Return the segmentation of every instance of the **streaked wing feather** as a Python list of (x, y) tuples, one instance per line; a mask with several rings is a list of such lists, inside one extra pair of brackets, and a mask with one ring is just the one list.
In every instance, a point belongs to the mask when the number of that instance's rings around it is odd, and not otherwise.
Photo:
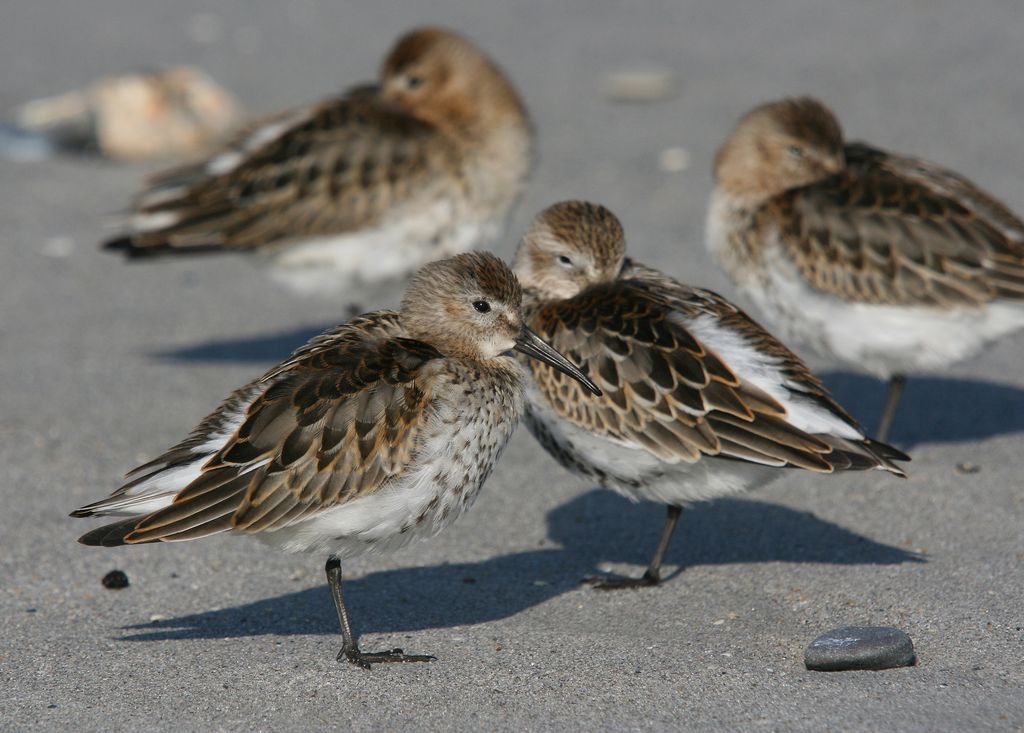
[(170, 506), (142, 518), (124, 540), (129, 543), (199, 537), (203, 531), (273, 531), (324, 509), (332, 508), (380, 489), (401, 474), (411, 463), (419, 446), (419, 435), (432, 414), (429, 381), (421, 378), (421, 368), (441, 354), (421, 342), (389, 336), (399, 327), (392, 312), (369, 315), (332, 331), (334, 339), (324, 335), (295, 353), (287, 369), (275, 368), (260, 383), (263, 391), (250, 402), (240, 426), (202, 468), (202, 474), (177, 494)]
[[(164, 227), (135, 231), (130, 238), (136, 249), (216, 246), (234, 250), (256, 247), (302, 235), (311, 236), (341, 234), (376, 222), (383, 213), (424, 194), (450, 162), (451, 150), (433, 128), (397, 110), (383, 105), (372, 92), (362, 88), (307, 110), (294, 111), (262, 122), (240, 135), (234, 143), (206, 161), (170, 171), (155, 178), (136, 203), (136, 214), (152, 217), (167, 215), (172, 222)], [(218, 170), (217, 160), (233, 163)]]
[(938, 307), (976, 306), (998, 298), (1024, 298), (1024, 225), (1009, 209), (963, 177), (929, 163), (877, 150), (860, 143), (846, 147), (847, 169), (840, 175), (782, 195), (759, 214), (779, 222), (782, 241), (797, 269), (812, 286), (846, 300), (883, 304), (919, 304)]
[(585, 395), (575, 381), (537, 361), (529, 362), (537, 384), (552, 409), (573, 424), (620, 443), (645, 449), (662, 460), (694, 462), (705, 454), (777, 466), (787, 465), (823, 472), (854, 465), (845, 450), (864, 455), (858, 461), (875, 468), (882, 461), (869, 450), (828, 436), (807, 434), (786, 420), (787, 409), (763, 390), (739, 377), (685, 325), (687, 319), (712, 314), (723, 329), (734, 329), (748, 343), (764, 353), (785, 380), (787, 388), (855, 427), (855, 422), (832, 399), (825, 388), (796, 357), (737, 308), (711, 292), (689, 288), (644, 266), (628, 262), (619, 281), (591, 288), (569, 300), (529, 306), (530, 324), (540, 335), (578, 364), (605, 391), (602, 398)]

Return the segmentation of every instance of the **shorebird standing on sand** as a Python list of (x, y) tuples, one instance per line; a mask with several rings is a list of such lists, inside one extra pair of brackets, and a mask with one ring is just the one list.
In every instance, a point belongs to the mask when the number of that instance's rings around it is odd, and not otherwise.
[(782, 338), (804, 344), (829, 359), (889, 380), (889, 392), (877, 436), (886, 440), (908, 372), (939, 370), (977, 354), (983, 347), (1024, 326), (1024, 223), (1001, 203), (962, 176), (925, 161), (881, 150), (863, 143), (845, 143), (836, 115), (815, 99), (803, 97), (767, 103), (748, 112), (719, 150), (715, 162), (716, 187), (709, 205), (706, 244), (741, 290), (755, 302)]
[(206, 250), (259, 251), (272, 257), (271, 276), (299, 291), (336, 291), (348, 280), (383, 280), (411, 274), (420, 264), (484, 245), (497, 237), (530, 169), (532, 157), (532, 130), (521, 98), (503, 72), (471, 42), (449, 31), (424, 27), (401, 37), (383, 62), (379, 83), (353, 89), (342, 97), (287, 112), (257, 124), (208, 160), (157, 175), (135, 201), (127, 232), (104, 245), (129, 257), (193, 253)]
[(529, 326), (582, 367), (605, 394), (595, 399), (554, 370), (531, 362), (525, 422), (538, 441), (567, 469), (632, 498), (666, 503), (667, 516), (659, 543), (646, 572), (641, 578), (606, 577), (587, 579), (594, 586), (605, 589), (657, 585), (661, 579), (661, 564), (685, 503), (737, 493), (764, 484), (793, 467), (825, 474), (843, 470), (878, 469), (903, 476), (895, 461), (909, 460), (902, 452), (868, 438), (799, 358), (727, 300), (713, 293), (688, 286), (626, 258), (624, 233), (618, 220), (606, 207), (574, 200), (553, 205), (536, 217), (517, 250), (514, 268), (524, 288), (524, 312)]
[(77, 509), (72, 516), (116, 515), (123, 518), (81, 536), (83, 544), (105, 546), (190, 540), (222, 532), (251, 534), (285, 551), (327, 553), (326, 573), (343, 634), (342, 657), (364, 668), (375, 662), (428, 662), (434, 657), (404, 654), (400, 649), (376, 653), (361, 652), (352, 631), (341, 591), (341, 560), (369, 551), (401, 547), (415, 537), (436, 535), (471, 505), (519, 420), (523, 399), (523, 370), (506, 352), (515, 349), (580, 379), (588, 392), (600, 393), (584, 375), (525, 326), (520, 309), (521, 289), (510, 269), (491, 254), (468, 253), (424, 266), (412, 280), (399, 312), (380, 311), (360, 316), (317, 337), (259, 379), (236, 391), (180, 444), (129, 474), (127, 482), (109, 497)]

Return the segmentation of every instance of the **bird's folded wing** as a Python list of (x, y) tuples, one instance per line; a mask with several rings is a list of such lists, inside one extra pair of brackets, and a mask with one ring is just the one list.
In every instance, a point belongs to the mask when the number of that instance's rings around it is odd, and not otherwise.
[(126, 543), (188, 539), (228, 529), (251, 532), (278, 530), (306, 517), (379, 490), (408, 469), (420, 444), (418, 437), (432, 413), (433, 396), (427, 379), (422, 379), (421, 366), (441, 355), (421, 342), (396, 338), (381, 341), (364, 337), (358, 321), (333, 331), (334, 345), (326, 335), (315, 345), (299, 351), (287, 365), (268, 374), (261, 383), (262, 391), (248, 406), (240, 425), (202, 469), (200, 475), (174, 497), (171, 505), (143, 518), (125, 538)]
[(815, 288), (852, 302), (938, 307), (976, 306), (998, 298), (1024, 298), (1024, 224), (999, 202), (961, 176), (925, 162), (880, 151), (859, 143), (846, 146), (847, 170), (836, 177), (790, 192), (776, 200), (762, 214), (777, 220), (784, 248), (801, 275)]
[[(570, 300), (543, 305), (532, 313), (531, 324), (536, 331), (587, 373), (605, 393), (600, 399), (584, 394), (575, 382), (543, 364), (529, 363), (539, 388), (554, 412), (573, 424), (627, 446), (643, 449), (668, 462), (694, 462), (704, 455), (720, 456), (774, 466), (794, 466), (823, 472), (854, 467), (857, 459), (845, 452), (862, 453), (847, 439), (826, 434), (812, 434), (794, 425), (787, 404), (744, 377), (725, 360), (725, 355), (707, 346), (686, 323), (702, 317), (726, 334), (723, 338), (745, 344), (744, 353), (764, 353), (764, 368), (777, 371), (780, 382), (810, 409), (821, 411), (838, 424), (850, 425), (852, 436), (855, 424), (797, 358), (729, 302), (705, 291), (692, 290), (660, 276), (661, 283), (625, 280), (591, 289)], [(879, 460), (873, 456), (866, 460), (875, 468)]]
[(370, 90), (358, 90), (319, 105), (280, 115), (249, 128), (225, 149), (201, 163), (173, 170), (155, 177), (135, 202), (131, 243), (136, 248), (249, 248), (295, 237), (339, 234), (373, 224), (391, 209), (427, 193), (429, 185), (449, 162), (450, 150), (432, 127), (381, 103)]

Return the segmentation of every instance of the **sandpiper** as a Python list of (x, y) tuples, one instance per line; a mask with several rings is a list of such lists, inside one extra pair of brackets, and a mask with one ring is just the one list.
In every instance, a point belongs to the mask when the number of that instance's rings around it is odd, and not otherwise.
[(594, 400), (552, 369), (531, 364), (524, 421), (540, 443), (567, 469), (632, 498), (666, 503), (667, 519), (650, 566), (641, 578), (603, 577), (587, 581), (602, 589), (656, 585), (661, 581), (660, 567), (683, 507), (688, 502), (722, 496), (764, 484), (789, 467), (824, 473), (846, 470), (879, 469), (903, 476), (895, 461), (909, 460), (902, 452), (868, 438), (799, 358), (731, 303), (712, 292), (691, 287), (626, 258), (623, 228), (610, 210), (596, 204), (574, 201), (552, 205), (536, 217), (518, 248), (514, 268), (524, 288), (524, 312), (528, 325), (581, 366), (605, 394)]
[(261, 252), (270, 256), (274, 278), (299, 291), (335, 291), (347, 280), (383, 280), (411, 274), (420, 264), (486, 244), (498, 235), (528, 173), (532, 158), (532, 129), (520, 97), (502, 70), (471, 42), (447, 30), (421, 27), (400, 38), (383, 62), (378, 84), (355, 87), (343, 96), (281, 114), (253, 126), (208, 160), (157, 175), (135, 201), (127, 232), (104, 245), (131, 257), (212, 250)]
[(715, 163), (716, 186), (710, 202), (707, 225), (707, 245), (739, 287), (756, 303), (784, 339), (803, 343), (825, 357), (889, 380), (889, 391), (878, 435), (886, 440), (907, 372), (937, 370), (978, 353), (982, 348), (1024, 325), (1024, 223), (1001, 203), (967, 179), (932, 163), (882, 150), (863, 143), (845, 143), (836, 115), (820, 102), (804, 96), (763, 104), (745, 115), (718, 152)]
[(400, 649), (376, 653), (361, 653), (351, 627), (341, 591), (341, 561), (367, 551), (398, 548), (416, 537), (437, 534), (470, 506), (518, 422), (523, 402), (523, 370), (506, 352), (515, 349), (568, 372), (597, 394), (594, 384), (523, 324), (520, 288), (510, 269), (491, 254), (467, 253), (426, 265), (413, 278), (399, 312), (380, 311), (366, 314), (316, 337), (262, 377), (236, 391), (182, 442), (129, 474), (127, 482), (107, 498), (77, 509), (71, 516), (117, 515), (124, 518), (83, 535), (82, 544), (104, 546), (189, 540), (223, 532), (251, 534), (285, 551), (327, 553), (326, 574), (341, 626), (343, 645), (338, 657), (367, 668), (374, 662), (427, 662), (434, 657), (404, 654)]

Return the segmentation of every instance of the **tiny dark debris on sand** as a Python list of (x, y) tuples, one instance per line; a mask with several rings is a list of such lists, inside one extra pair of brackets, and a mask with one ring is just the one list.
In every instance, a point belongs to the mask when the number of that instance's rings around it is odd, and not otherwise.
[(105, 588), (113, 590), (117, 590), (125, 588), (129, 586), (129, 579), (124, 571), (116, 569), (107, 573), (102, 579), (102, 583)]

